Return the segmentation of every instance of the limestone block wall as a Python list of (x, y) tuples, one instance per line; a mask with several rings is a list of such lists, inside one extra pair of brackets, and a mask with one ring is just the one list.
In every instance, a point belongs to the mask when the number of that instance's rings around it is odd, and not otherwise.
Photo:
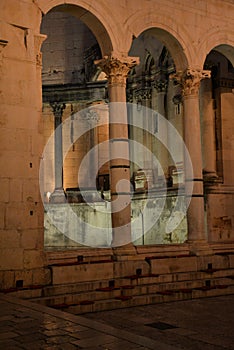
[(31, 2), (1, 2), (0, 7), (0, 38), (5, 44), (1, 53), (0, 66), (0, 95), (1, 105), (0, 128), (0, 210), (1, 214), (0, 225), (0, 288), (14, 287), (18, 284), (25, 285), (45, 283), (46, 278), (44, 269), (43, 232), (43, 208), (41, 202), (39, 190), (39, 166), (43, 143), (43, 132), (41, 118), (40, 78), (41, 70), (39, 59), (39, 42), (44, 39), (34, 32), (35, 21), (39, 16), (38, 8)]
[(42, 21), (41, 32), (46, 34), (47, 38), (43, 44), (42, 48), (43, 56), (43, 62), (42, 77), (43, 85), (52, 84), (83, 83), (85, 79), (85, 70), (84, 53), (94, 45), (96, 44), (96, 40), (93, 34), (88, 27), (83, 24), (83, 22), (74, 17), (62, 12), (52, 12), (47, 14)]

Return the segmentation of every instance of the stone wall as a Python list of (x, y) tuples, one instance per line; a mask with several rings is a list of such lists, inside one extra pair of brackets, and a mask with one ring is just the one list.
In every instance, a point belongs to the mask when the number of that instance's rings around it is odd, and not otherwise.
[[(41, 33), (48, 35), (42, 46), (43, 60), (42, 79), (43, 85), (54, 84), (66, 84), (70, 83), (83, 84), (86, 79), (86, 68), (85, 63), (88, 58), (88, 51), (92, 49), (93, 46), (97, 45), (96, 39), (88, 27), (83, 24), (84, 23), (73, 16), (60, 12), (52, 12), (43, 17), (41, 28)], [(96, 59), (101, 58), (98, 55)]]
[(1, 18), (0, 43), (1, 50), (0, 57), (0, 97), (1, 101), (0, 134), (0, 145), (1, 149), (0, 164), (1, 171), (0, 180), (1, 187), (0, 202), (1, 219), (0, 228), (0, 288), (14, 286), (19, 281), (23, 281), (24, 285), (38, 284), (45, 283), (46, 279), (44, 267), (45, 261), (43, 242), (43, 208), (40, 196), (38, 179), (39, 175), (39, 167), (43, 146), (43, 131), (41, 119), (41, 96), (40, 92), (41, 70), (39, 57), (40, 43), (43, 39), (35, 29), (35, 23), (40, 17), (40, 13), (37, 7), (30, 1), (24, 2), (1, 2), (0, 7)]
[[(97, 248), (110, 247), (112, 242), (112, 234), (110, 208), (110, 201), (102, 201), (100, 196), (100, 201), (87, 203), (57, 205), (53, 204), (45, 205), (45, 248), (88, 248), (86, 247)], [(179, 197), (172, 192), (169, 196), (159, 192), (147, 196), (144, 194), (138, 195), (132, 199), (131, 207), (132, 217), (132, 240), (135, 245), (174, 244), (184, 243), (187, 239), (187, 225), (185, 199), (184, 194)], [(171, 215), (173, 211), (173, 216), (170, 225), (168, 225), (168, 219)], [(104, 193), (105, 197), (108, 197), (108, 193)]]
[[(1, 185), (0, 200), (0, 209), (2, 214), (0, 220), (0, 288), (14, 287), (21, 280), (24, 285), (49, 283), (50, 280), (44, 267), (47, 263), (43, 245), (43, 222), (44, 212), (39, 191), (39, 167), (44, 145), (43, 136), (41, 67), (42, 63), (41, 44), (45, 38), (41, 33), (42, 17), (55, 7), (63, 5), (59, 10), (76, 16), (88, 26), (96, 38), (103, 56), (113, 54), (122, 59), (127, 57), (132, 43), (132, 39), (139, 36), (143, 31), (152, 29), (157, 39), (165, 44), (174, 60), (177, 73), (193, 68), (199, 72), (203, 70), (207, 55), (214, 49), (226, 56), (233, 65), (234, 61), (234, 15), (233, 1), (210, 0), (190, 2), (184, 0), (166, 1), (105, 0), (90, 2), (79, 0), (64, 1), (58, 0), (11, 0), (0, 2), (0, 99), (1, 105), (0, 128), (0, 181)], [(222, 132), (224, 149), (220, 151), (223, 157), (224, 183), (214, 183), (209, 195), (208, 225), (210, 229), (210, 240), (219, 241), (221, 250), (230, 241), (229, 250), (233, 249), (233, 132), (233, 98), (231, 94), (231, 89), (222, 96), (223, 114)], [(51, 61), (44, 64), (50, 81), (70, 82), (82, 68), (77, 50), (75, 55), (68, 55), (71, 65), (65, 75), (60, 73), (60, 65), (52, 72), (50, 71)], [(67, 43), (59, 41), (57, 48), (48, 48), (52, 62), (56, 54), (63, 63), (65, 58), (59, 54), (60, 46)], [(86, 31), (88, 45), (88, 49), (94, 37)], [(196, 135), (191, 129), (191, 140), (196, 136), (198, 141), (201, 135)], [(202, 198), (197, 208), (201, 209), (204, 203)], [(79, 50), (80, 43), (73, 43), (71, 51), (75, 44)], [(60, 26), (51, 30), (63, 30)], [(201, 237), (197, 235), (194, 240)]]

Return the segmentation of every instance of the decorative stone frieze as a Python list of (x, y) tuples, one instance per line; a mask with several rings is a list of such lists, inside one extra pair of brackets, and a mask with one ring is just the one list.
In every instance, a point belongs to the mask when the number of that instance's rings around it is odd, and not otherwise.
[(198, 95), (201, 80), (206, 78), (210, 78), (211, 76), (211, 72), (207, 70), (189, 68), (183, 72), (179, 72), (172, 75), (171, 76), (172, 79), (174, 79), (182, 85), (182, 90), (183, 96), (196, 95)]
[(129, 72), (135, 65), (139, 64), (139, 58), (137, 57), (120, 57), (113, 55), (109, 56), (104, 56), (104, 58), (100, 60), (96, 60), (94, 63), (100, 67), (105, 73), (107, 76), (108, 81), (110, 85), (116, 84), (119, 85), (126, 85), (126, 79)]

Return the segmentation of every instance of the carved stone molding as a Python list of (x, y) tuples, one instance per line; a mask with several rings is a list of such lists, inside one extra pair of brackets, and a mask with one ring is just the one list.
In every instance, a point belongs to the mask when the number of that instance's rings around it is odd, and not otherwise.
[(41, 50), (41, 46), (43, 42), (47, 37), (47, 35), (40, 34), (36, 34), (35, 36), (34, 34), (34, 51), (36, 58), (36, 62), (37, 66), (42, 66), (42, 54), (40, 50)]
[(172, 75), (171, 74), (171, 78), (176, 80), (177, 82), (181, 84), (182, 88), (182, 92), (184, 96), (194, 95), (198, 95), (201, 80), (206, 78), (210, 78), (212, 73), (208, 70), (204, 70), (188, 68), (188, 69), (183, 72), (179, 72)]
[(8, 43), (8, 41), (0, 39), (0, 66), (2, 65), (3, 57), (3, 50), (6, 46)]
[(137, 57), (119, 57), (115, 55), (110, 55), (112, 56), (104, 56), (104, 58), (100, 60), (95, 61), (94, 63), (99, 66), (102, 70), (107, 76), (108, 81), (110, 85), (114, 84), (121, 85), (125, 85), (126, 83), (126, 79), (129, 72), (135, 65), (139, 64), (139, 58)]

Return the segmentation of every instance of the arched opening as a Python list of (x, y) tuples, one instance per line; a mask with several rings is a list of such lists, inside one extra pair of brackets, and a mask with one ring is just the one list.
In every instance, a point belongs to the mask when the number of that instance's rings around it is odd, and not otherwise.
[[(184, 191), (184, 173), (183, 130), (183, 113), (181, 87), (170, 76), (176, 72), (175, 60), (180, 69), (185, 66), (186, 60), (179, 43), (169, 33), (157, 28), (152, 28), (143, 32), (133, 40), (129, 56), (140, 56), (140, 64), (129, 74), (127, 86), (127, 100), (137, 105), (137, 109), (141, 118), (141, 122), (136, 121), (134, 113), (129, 109), (129, 137), (145, 148), (140, 152), (137, 147), (130, 147), (131, 160), (131, 179), (134, 190), (132, 205), (132, 214), (133, 218), (132, 231), (133, 237), (139, 230), (143, 230), (143, 235), (135, 240), (135, 245), (150, 244), (160, 244), (183, 243), (187, 238), (187, 224)], [(161, 213), (160, 218), (147, 230), (148, 222), (156, 217), (160, 206)], [(141, 214), (142, 227), (134, 226), (134, 218)], [(173, 223), (169, 229), (167, 222), (169, 216), (173, 217)], [(147, 208), (145, 208), (146, 198), (151, 198), (147, 203)], [(169, 50), (168, 46), (172, 49), (175, 59)]]
[[(49, 249), (60, 248), (74, 248), (86, 246), (86, 231), (78, 240), (74, 233), (76, 229), (75, 224), (69, 226), (67, 203), (74, 212), (84, 217), (85, 223), (95, 221), (96, 208), (89, 207), (89, 201), (93, 203), (93, 187), (97, 188), (100, 196), (97, 200), (97, 206), (104, 206), (101, 200), (104, 195), (108, 196), (109, 185), (109, 171), (107, 141), (109, 136), (108, 127), (108, 114), (106, 102), (106, 88), (107, 82), (102, 72), (95, 65), (93, 61), (102, 58), (102, 52), (107, 53), (111, 48), (110, 40), (100, 22), (92, 15), (83, 9), (73, 6), (64, 5), (54, 8), (43, 17), (41, 28), (41, 33), (46, 34), (47, 38), (42, 45), (43, 64), (42, 71), (42, 81), (44, 140), (46, 164), (44, 168), (44, 183), (43, 187), (45, 214), (45, 247)], [(88, 162), (92, 163), (97, 172), (93, 171), (91, 175), (85, 168), (79, 172), (82, 162), (91, 149), (96, 149), (88, 157)], [(85, 178), (86, 184), (86, 203), (80, 191), (80, 184)], [(109, 214), (103, 214), (100, 221), (109, 227)], [(104, 145), (100, 151), (98, 145), (101, 141)], [(93, 238), (94, 246), (96, 238)]]
[(207, 56), (203, 68), (211, 70), (211, 79), (206, 79), (201, 83), (200, 96), (201, 105), (200, 106), (201, 114), (203, 157), (203, 168), (207, 201), (207, 210), (209, 237), (209, 241), (233, 241), (234, 237), (234, 218), (232, 209), (234, 204), (233, 188), (234, 180), (233, 170), (234, 168), (234, 121), (233, 117), (234, 105), (234, 65), (234, 48), (227, 45), (220, 45), (211, 50)]

